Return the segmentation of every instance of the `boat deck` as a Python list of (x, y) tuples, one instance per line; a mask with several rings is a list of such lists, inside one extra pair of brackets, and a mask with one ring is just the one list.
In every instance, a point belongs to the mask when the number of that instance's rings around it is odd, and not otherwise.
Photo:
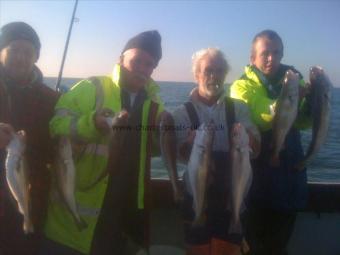
[[(309, 200), (305, 211), (299, 212), (292, 237), (289, 243), (288, 251), (290, 255), (306, 254), (311, 255), (340, 255), (340, 184), (309, 183)], [(151, 214), (151, 244), (150, 255), (184, 255), (183, 231), (180, 214), (173, 204), (171, 196), (171, 188), (168, 180), (153, 180), (153, 200), (154, 208)], [(139, 251), (138, 255), (144, 254)]]
[[(340, 255), (340, 213), (322, 213), (320, 214), (308, 212), (303, 212), (298, 214), (297, 220), (295, 226), (294, 232), (290, 241), (288, 249), (290, 255), (300, 255), (304, 254), (313, 255)], [(164, 209), (157, 209), (152, 214), (152, 244), (150, 252), (151, 255), (184, 255), (183, 232), (180, 219), (180, 216), (175, 209), (168, 210)]]

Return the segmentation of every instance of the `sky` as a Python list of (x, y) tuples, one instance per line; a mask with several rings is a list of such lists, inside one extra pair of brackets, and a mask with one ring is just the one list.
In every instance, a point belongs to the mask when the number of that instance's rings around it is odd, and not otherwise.
[[(318, 65), (324, 68), (335, 86), (340, 87), (340, 70), (339, 66), (340, 54), (340, 1), (297, 1), (196, 1), (100, 1), (80, 0), (76, 14), (77, 20), (74, 24), (63, 76), (84, 78), (89, 76), (110, 74), (126, 42), (133, 36), (145, 30), (156, 29), (161, 33), (162, 39), (163, 57), (153, 75), (154, 80), (167, 81), (194, 81), (191, 69), (191, 57), (194, 52), (203, 48), (216, 47), (224, 52), (231, 67), (226, 81), (231, 82), (239, 77), (248, 63), (251, 43), (255, 34), (265, 29), (273, 29), (282, 37), (284, 45), (284, 54), (283, 63), (293, 65), (308, 79), (308, 71), (311, 66)], [(73, 0), (30, 1), (26, 0), (0, 0), (0, 26), (13, 21), (25, 21), (34, 27), (40, 37), (42, 45), (41, 56), (37, 64), (42, 70), (45, 76), (58, 76), (63, 52), (74, 4)]]

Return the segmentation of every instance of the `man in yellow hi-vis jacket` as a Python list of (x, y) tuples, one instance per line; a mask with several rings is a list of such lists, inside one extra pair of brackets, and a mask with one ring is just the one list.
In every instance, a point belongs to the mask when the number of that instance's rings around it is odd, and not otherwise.
[[(56, 114), (49, 124), (53, 136), (68, 136), (77, 149), (73, 151), (73, 158), (76, 168), (76, 182), (75, 195), (77, 206), (80, 216), (85, 222), (87, 226), (83, 231), (78, 229), (71, 214), (61, 200), (51, 195), (45, 232), (46, 237), (41, 254), (123, 254), (128, 239), (142, 248), (146, 241), (146, 232), (147, 214), (145, 210), (147, 197), (151, 155), (152, 131), (157, 123), (159, 115), (163, 110), (163, 106), (158, 96), (159, 87), (151, 78), (151, 74), (157, 66), (162, 54), (160, 34), (156, 31), (146, 31), (130, 39), (122, 52), (119, 63), (114, 68), (112, 76), (96, 77), (81, 81), (68, 92), (61, 97), (55, 108)], [(122, 138), (119, 148), (114, 148), (115, 152), (119, 151), (119, 164), (113, 164), (115, 169), (109, 169), (109, 177), (99, 178), (107, 168), (114, 168), (107, 162), (112, 151), (108, 150), (110, 127), (107, 121), (107, 113), (119, 113), (124, 108), (128, 114), (126, 126), (121, 131)], [(92, 186), (94, 180), (101, 180)]]
[[(249, 193), (248, 209), (248, 215), (246, 223), (246, 235), (250, 248), (250, 254), (255, 255), (282, 255), (287, 254), (286, 247), (293, 229), (296, 216), (296, 211), (305, 206), (307, 189), (306, 169), (298, 171), (293, 167), (303, 158), (303, 152), (299, 130), (310, 126), (311, 120), (309, 109), (308, 97), (305, 97), (306, 87), (301, 75), (294, 67), (282, 64), (283, 50), (282, 40), (276, 32), (271, 30), (264, 30), (255, 36), (252, 44), (251, 59), (251, 64), (245, 67), (245, 72), (242, 77), (234, 82), (230, 89), (231, 96), (247, 103), (253, 120), (260, 130), (262, 142), (261, 153), (253, 162), (253, 171), (254, 175), (252, 188)], [(296, 120), (286, 136), (284, 146), (280, 153), (280, 161), (279, 166), (271, 166), (270, 161), (272, 146), (272, 126), (276, 103), (282, 87), (282, 80), (288, 69), (300, 75), (300, 85), (298, 113)]]

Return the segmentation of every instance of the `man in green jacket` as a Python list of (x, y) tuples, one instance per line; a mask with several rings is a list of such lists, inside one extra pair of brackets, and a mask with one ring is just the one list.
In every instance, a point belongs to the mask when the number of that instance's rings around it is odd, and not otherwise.
[[(78, 212), (88, 226), (82, 230), (78, 229), (71, 214), (57, 195), (51, 194), (48, 216), (45, 231), (46, 239), (41, 254), (125, 254), (126, 244), (129, 239), (139, 247), (144, 246), (147, 213), (145, 209), (149, 184), (152, 135), (152, 128), (146, 128), (156, 126), (159, 115), (162, 111), (163, 107), (158, 96), (159, 87), (150, 77), (162, 56), (161, 43), (161, 37), (157, 31), (146, 31), (130, 39), (127, 43), (122, 52), (119, 63), (114, 68), (112, 76), (96, 77), (81, 81), (68, 92), (61, 97), (55, 108), (56, 113), (50, 124), (52, 134), (57, 137), (64, 136), (71, 138), (73, 145), (73, 157), (76, 168), (76, 182), (75, 195)], [(119, 148), (109, 148), (111, 128), (107, 121), (107, 116), (121, 112), (124, 108), (128, 113), (125, 129), (121, 129)], [(108, 161), (109, 156), (119, 151), (119, 163)], [(110, 173), (109, 177), (99, 178), (108, 167)]]
[(280, 63), (283, 56), (283, 44), (279, 35), (271, 30), (264, 30), (255, 36), (252, 43), (251, 64), (245, 67), (245, 73), (232, 84), (230, 91), (232, 97), (243, 100), (248, 105), (252, 119), (259, 128), (261, 133), (262, 146), (260, 155), (253, 163), (254, 178), (252, 187), (249, 193), (248, 209), (248, 216), (246, 224), (246, 235), (250, 246), (251, 254), (272, 255), (280, 255), (287, 254), (286, 247), (294, 227), (297, 210), (305, 206), (307, 187), (306, 168), (299, 172), (294, 169), (295, 164), (303, 158), (303, 149), (302, 149), (299, 129), (309, 127), (311, 123), (307, 101), (304, 96), (306, 89), (300, 73), (300, 87), (298, 116), (286, 137), (284, 147), (280, 153), (280, 165), (276, 167), (271, 166), (270, 161), (272, 137), (272, 122), (275, 111), (276, 102), (281, 90), (283, 77), (288, 69), (298, 73), (294, 68)]

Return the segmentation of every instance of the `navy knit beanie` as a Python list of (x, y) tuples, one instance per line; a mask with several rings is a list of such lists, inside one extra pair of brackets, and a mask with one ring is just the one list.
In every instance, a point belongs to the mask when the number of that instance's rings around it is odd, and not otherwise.
[(149, 53), (156, 61), (158, 65), (158, 63), (162, 56), (161, 40), (161, 36), (157, 30), (153, 30), (149, 31), (146, 31), (139, 34), (130, 39), (125, 46), (122, 52), (122, 54), (126, 51), (130, 49), (136, 48), (141, 49)]
[(0, 30), (0, 50), (1, 50), (6, 47), (9, 43), (15, 40), (19, 40), (21, 39), (30, 41), (33, 45), (37, 52), (38, 57), (39, 59), (40, 50), (41, 46), (39, 38), (37, 34), (33, 28), (29, 25), (27, 23), (21, 22), (14, 22), (4, 25)]

